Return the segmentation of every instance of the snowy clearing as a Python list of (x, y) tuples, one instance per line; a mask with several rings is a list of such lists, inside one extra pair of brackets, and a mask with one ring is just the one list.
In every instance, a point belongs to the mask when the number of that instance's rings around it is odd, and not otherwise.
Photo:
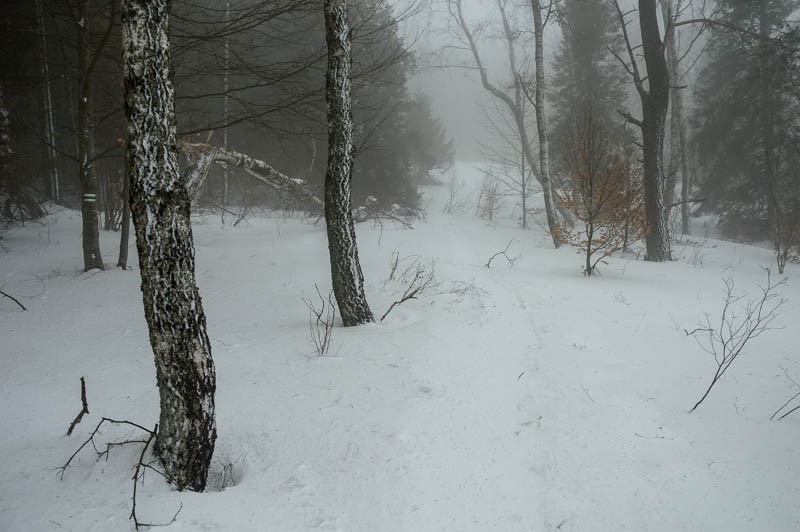
[[(714, 375), (715, 363), (686, 333), (708, 312), (714, 320), (722, 310), (723, 277), (732, 277), (736, 291), (754, 299), (774, 260), (770, 250), (697, 236), (675, 244), (675, 262), (648, 264), (631, 255), (610, 259), (595, 279), (581, 276), (581, 257), (571, 248), (553, 250), (543, 229), (521, 230), (511, 213), (491, 222), (473, 216), (480, 173), (468, 163), (455, 168), (465, 184), (463, 212), (442, 215), (447, 186), (424, 188), (427, 219), (414, 221), (414, 231), (389, 222), (357, 226), (368, 300), (378, 317), (404, 292), (402, 278), (388, 281), (393, 252), (410, 261), (433, 262), (438, 285), (394, 309), (382, 324), (334, 330), (330, 355), (318, 357), (309, 337), (309, 311), (300, 298), (329, 293), (330, 281), (324, 226), (306, 218), (262, 214), (234, 228), (209, 215), (194, 217), (198, 283), (203, 298), (217, 371), (217, 449), (208, 493), (174, 492), (153, 473), (138, 490), (138, 517), (149, 522), (166, 522), (183, 506), (170, 531), (320, 530), (363, 531), (800, 531), (800, 410), (777, 423), (769, 416), (799, 389), (786, 375), (800, 381), (797, 325), (800, 321), (800, 266), (790, 263), (777, 327), (754, 340), (695, 413), (687, 413)], [(59, 481), (57, 471), (104, 415), (152, 427), (158, 418), (158, 396), (136, 269), (81, 273), (80, 213), (56, 208), (45, 222), (7, 231), (0, 242), (0, 286), (29, 308), (23, 313), (11, 300), (0, 298), (3, 361), (1, 446), (5, 453), (0, 480), (0, 529), (12, 531), (67, 530), (94, 531), (130, 530), (131, 474), (140, 449), (135, 446), (112, 449), (108, 460), (97, 461), (87, 448)], [(79, 377), (86, 376), (89, 413), (68, 439), (63, 433), (80, 408)], [(102, 234), (106, 264), (115, 262), (118, 234)], [(109, 442), (142, 435), (131, 430), (110, 428), (102, 433)], [(508, 245), (513, 264), (498, 256), (487, 269), (487, 260)], [(231, 474), (238, 483), (219, 492), (213, 489)]]

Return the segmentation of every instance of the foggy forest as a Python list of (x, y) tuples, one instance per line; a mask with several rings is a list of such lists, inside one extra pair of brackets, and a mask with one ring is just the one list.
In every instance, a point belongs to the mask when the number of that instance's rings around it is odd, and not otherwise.
[(6, 0), (0, 13), (0, 328), (3, 474), (0, 478), (0, 530), (344, 531), (800, 531), (800, 117), (800, 0)]

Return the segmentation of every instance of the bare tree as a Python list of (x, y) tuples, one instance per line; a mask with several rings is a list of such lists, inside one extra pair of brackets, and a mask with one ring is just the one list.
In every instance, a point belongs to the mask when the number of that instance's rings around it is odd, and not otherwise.
[(154, 354), (161, 407), (155, 449), (169, 478), (179, 490), (204, 491), (216, 439), (216, 429), (214, 411), (215, 372), (201, 299), (195, 282), (193, 237), (190, 221), (190, 201), (179, 171), (171, 60), (168, 35), (168, 0), (123, 0), (123, 39), (126, 113), (128, 120), (128, 152), (131, 186), (131, 209), (134, 221), (142, 283), (144, 309)]
[(645, 237), (647, 261), (660, 262), (671, 260), (671, 247), (664, 200), (665, 181), (663, 159), (666, 116), (669, 103), (669, 75), (658, 20), (657, 0), (638, 0), (638, 11), (641, 39), (646, 75), (641, 73), (630, 37), (627, 17), (631, 12), (623, 12), (618, 0), (614, 0), (615, 6), (622, 29), (628, 56), (627, 62), (614, 50), (613, 53), (632, 77), (641, 101), (642, 119), (637, 119), (629, 113), (621, 113), (630, 123), (640, 128), (642, 134), (643, 168), (643, 177), (645, 201), (645, 210), (648, 232)]
[[(447, 0), (449, 13), (462, 32), (479, 73), (482, 85), (495, 99), (503, 103), (513, 118), (523, 157), (529, 167), (533, 168), (536, 160), (533, 156), (526, 125), (523, 104), (524, 93), (522, 80), (518, 69), (515, 48), (516, 36), (510, 25), (506, 10), (507, 0), (496, 0), (503, 24), (503, 32), (508, 55), (511, 78), (511, 91), (503, 90), (490, 81), (487, 70), (485, 66), (476, 40), (463, 14), (462, 0)], [(553, 203), (550, 182), (541, 175), (535, 176), (542, 187), (549, 229), (555, 247), (559, 247), (560, 243), (556, 235), (557, 219)], [(523, 175), (521, 193), (523, 214), (522, 223), (523, 227), (527, 227), (527, 198), (529, 185), (526, 179)]]
[(354, 154), (351, 91), (351, 32), (348, 19), (346, 0), (324, 0), (324, 13), (328, 54), (328, 64), (326, 78), (326, 98), (328, 105), (328, 161), (325, 182), (325, 213), (333, 289), (344, 325), (353, 326), (375, 321), (367, 302), (363, 287), (364, 281), (359, 259), (351, 203), (351, 182)]

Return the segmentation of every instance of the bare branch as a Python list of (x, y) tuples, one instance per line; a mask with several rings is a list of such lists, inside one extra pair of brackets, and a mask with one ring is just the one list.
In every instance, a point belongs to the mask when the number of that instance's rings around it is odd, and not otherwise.
[(86, 392), (85, 380), (83, 376), (80, 377), (81, 392), (81, 396), (82, 408), (76, 417), (71, 423), (66, 434), (66, 435), (70, 437), (75, 427), (82, 419), (85, 414), (89, 414)]
[(0, 291), (0, 295), (2, 295), (10, 299), (16, 303), (22, 310), (27, 312), (28, 310), (18, 299), (11, 295), (1, 290)]
[(724, 305), (718, 326), (712, 328), (708, 314), (705, 319), (705, 326), (701, 326), (693, 331), (685, 331), (688, 336), (693, 336), (702, 350), (714, 356), (717, 368), (708, 387), (689, 412), (696, 410), (709, 394), (712, 388), (722, 377), (751, 340), (772, 329), (771, 325), (784, 301), (777, 292), (778, 288), (787, 282), (786, 278), (776, 283), (772, 282), (770, 270), (764, 267), (767, 274), (767, 283), (761, 290), (761, 296), (755, 300), (749, 300), (739, 309), (742, 313), (741, 317), (737, 316), (734, 305), (743, 300), (744, 296), (734, 294), (734, 284), (731, 278), (724, 279), (725, 289)]
[(510, 247), (513, 242), (512, 238), (507, 244), (504, 250), (498, 252), (491, 256), (485, 266), (486, 268), (491, 269), (491, 263), (496, 257), (501, 256), (505, 257), (509, 265), (513, 266), (519, 258), (517, 257), (513, 258), (508, 255), (508, 251)]

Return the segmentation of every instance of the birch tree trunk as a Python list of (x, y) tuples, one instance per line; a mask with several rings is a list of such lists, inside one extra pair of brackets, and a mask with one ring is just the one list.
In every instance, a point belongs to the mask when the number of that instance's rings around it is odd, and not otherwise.
[(78, 153), (79, 175), (81, 187), (82, 245), (85, 271), (104, 268), (99, 241), (99, 230), (97, 206), (98, 183), (91, 151), (92, 121), (92, 75), (93, 67), (88, 39), (89, 11), (88, 0), (79, 0), (78, 5), (77, 30), (78, 36)]
[(144, 309), (154, 354), (161, 409), (156, 442), (156, 451), (170, 480), (181, 490), (202, 491), (205, 487), (216, 438), (214, 410), (215, 372), (202, 304), (195, 280), (195, 259), (190, 217), (190, 201), (179, 171), (173, 84), (168, 35), (168, 0), (123, 0), (123, 45), (125, 77), (125, 99), (129, 138), (128, 149), (131, 202), (142, 281)]
[(544, 27), (539, 0), (531, 0), (534, 21), (535, 41), (535, 66), (536, 70), (535, 97), (535, 108), (539, 141), (540, 180), (543, 190), (548, 226), (551, 230), (551, 236), (556, 250), (561, 246), (561, 240), (557, 230), (558, 224), (553, 206), (553, 199), (550, 175), (549, 141), (546, 120), (544, 95), (545, 91), (544, 57), (543, 50), (543, 35)]
[(353, 126), (351, 100), (351, 35), (348, 21), (346, 0), (324, 0), (324, 13), (328, 54), (328, 64), (326, 76), (326, 91), (328, 126), (328, 160), (325, 184), (325, 212), (333, 289), (344, 325), (353, 326), (374, 321), (374, 317), (367, 303), (363, 287), (364, 281), (359, 260), (351, 204), (351, 182), (353, 162)]

